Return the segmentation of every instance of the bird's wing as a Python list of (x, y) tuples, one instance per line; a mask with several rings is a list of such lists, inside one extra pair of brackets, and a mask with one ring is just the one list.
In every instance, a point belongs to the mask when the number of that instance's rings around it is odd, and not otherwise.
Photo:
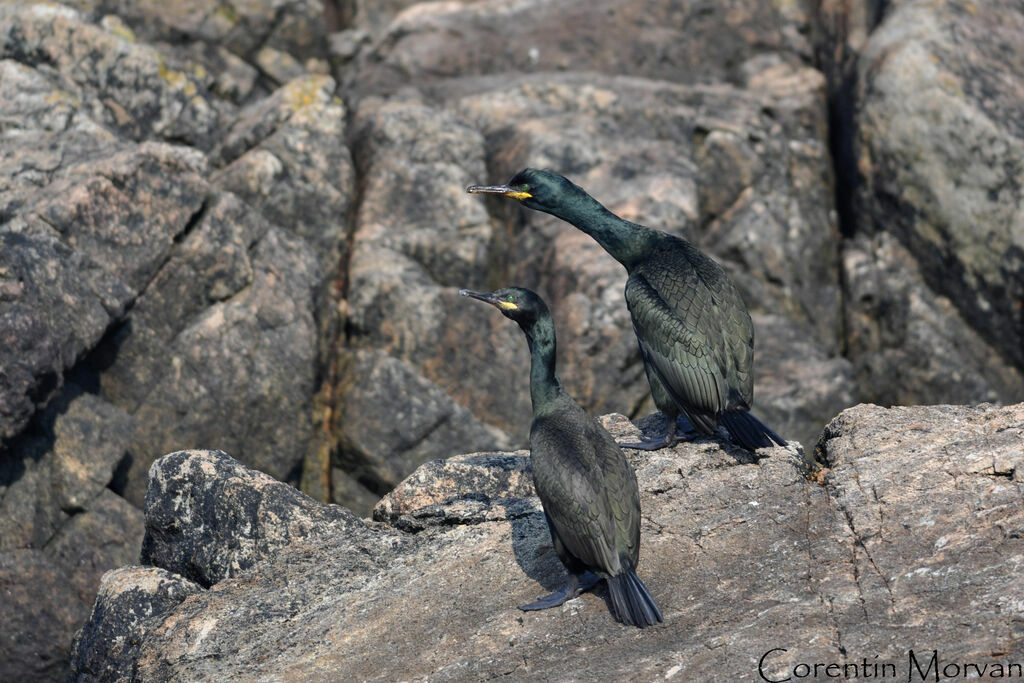
[(557, 419), (536, 419), (530, 433), (535, 486), (553, 528), (568, 552), (586, 566), (615, 576), (622, 570), (616, 539), (623, 520), (627, 520), (630, 502), (620, 500), (618, 495), (614, 495), (621, 486), (616, 479), (609, 479), (605, 472), (606, 466), (601, 455), (596, 452), (590, 430), (566, 429)]
[(740, 293), (734, 284), (725, 274), (721, 267), (707, 259), (709, 266), (705, 270), (714, 270), (708, 277), (701, 277), (717, 305), (715, 320), (722, 344), (722, 358), (726, 381), (730, 392), (728, 408), (741, 407), (748, 409), (753, 399), (753, 376), (752, 372), (754, 340), (754, 327), (748, 311)]
[(595, 450), (599, 455), (599, 459), (605, 478), (605, 488), (609, 507), (614, 515), (620, 556), (624, 550), (635, 568), (638, 563), (640, 536), (640, 503), (639, 490), (635, 474), (621, 448), (607, 431), (598, 426), (599, 431), (594, 437)]
[(709, 309), (714, 303), (697, 276), (680, 269), (669, 282), (652, 283), (643, 272), (631, 272), (626, 285), (625, 295), (643, 357), (655, 370), (666, 388), (681, 405), (696, 412), (717, 415), (727, 406), (728, 390), (725, 374), (726, 365), (725, 350), (716, 340), (721, 332), (708, 326), (714, 315)]

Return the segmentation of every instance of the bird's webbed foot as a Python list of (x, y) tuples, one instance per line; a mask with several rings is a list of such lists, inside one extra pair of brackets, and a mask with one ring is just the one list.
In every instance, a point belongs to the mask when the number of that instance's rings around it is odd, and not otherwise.
[(687, 441), (692, 440), (700, 436), (700, 434), (685, 415), (681, 415), (677, 417), (675, 427), (675, 435), (677, 439)]
[(559, 606), (597, 584), (600, 578), (591, 572), (587, 571), (579, 575), (575, 574), (570, 574), (565, 586), (557, 591), (539, 598), (534, 602), (517, 607), (523, 611), (536, 611)]
[(664, 448), (672, 447), (677, 442), (677, 435), (674, 427), (670, 426), (661, 437), (654, 438), (641, 434), (641, 442), (618, 442), (619, 447), (641, 450), (652, 451)]
[(661, 436), (653, 437), (642, 434), (639, 442), (618, 442), (619, 447), (641, 450), (652, 451), (674, 446), (678, 440), (688, 441), (700, 436), (697, 431), (686, 417), (681, 415), (673, 423), (668, 421)]

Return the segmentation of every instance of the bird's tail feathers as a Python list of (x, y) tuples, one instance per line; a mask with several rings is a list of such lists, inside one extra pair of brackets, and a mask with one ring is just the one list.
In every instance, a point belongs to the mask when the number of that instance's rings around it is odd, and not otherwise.
[(776, 445), (786, 446), (787, 442), (747, 410), (731, 410), (723, 413), (720, 418), (720, 423), (726, 427), (735, 443), (750, 451), (764, 447), (772, 447)]
[(607, 581), (613, 615), (619, 622), (643, 628), (663, 622), (663, 617), (646, 587), (630, 566), (626, 566), (621, 574), (608, 578)]

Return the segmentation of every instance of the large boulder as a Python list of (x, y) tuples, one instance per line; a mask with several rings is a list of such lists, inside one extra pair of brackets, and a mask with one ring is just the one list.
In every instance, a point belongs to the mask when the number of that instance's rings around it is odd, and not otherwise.
[(89, 623), (75, 635), (71, 655), (71, 667), (77, 676), (89, 680), (107, 680), (130, 679), (136, 678), (138, 649), (145, 635), (153, 628), (162, 624), (165, 614), (191, 595), (201, 592), (202, 587), (176, 574), (154, 567), (125, 566), (108, 572), (104, 575), (97, 594), (96, 603), (104, 605), (100, 611), (95, 610)]
[[(930, 311), (941, 311), (936, 325), (954, 329), (950, 336), (976, 336), (996, 354), (954, 348), (950, 365), (961, 369), (958, 378), (924, 375), (911, 385), (894, 383), (886, 394), (898, 393), (919, 400), (945, 400), (953, 392), (959, 402), (986, 400), (1016, 401), (1024, 397), (1020, 373), (1024, 363), (1024, 208), (1021, 170), (1024, 166), (1024, 96), (1019, 87), (1019, 76), (1024, 70), (1024, 9), (1016, 2), (944, 3), (898, 2), (871, 35), (858, 61), (856, 156), (863, 182), (857, 203), (858, 229), (894, 236), (920, 266), (921, 304), (910, 307), (909, 325), (927, 325)], [(862, 351), (883, 360), (887, 355), (899, 364), (920, 365), (920, 355), (941, 355), (942, 350), (914, 344), (892, 349), (885, 338), (900, 335), (904, 316), (886, 316), (878, 342)], [(870, 372), (863, 377), (866, 384), (885, 379), (882, 373)]]
[[(212, 513), (227, 490), (265, 500), (278, 485), (216, 453), (173, 454), (166, 460), (188, 477), (170, 488), (154, 476), (151, 501), (160, 508), (178, 505), (177, 531), (217, 539), (219, 548), (238, 548), (253, 561), (184, 601), (153, 612), (145, 627), (111, 631), (134, 644), (133, 657), (95, 657), (88, 670), (147, 679), (317, 676), (346, 679), (432, 678), (446, 680), (510, 675), (533, 678), (743, 678), (799, 676), (804, 662), (860, 663), (857, 653), (876, 653), (879, 661), (906, 673), (910, 648), (926, 668), (933, 648), (940, 663), (1004, 665), (1022, 660), (1020, 549), (1024, 404), (1004, 408), (947, 406), (887, 409), (864, 404), (844, 412), (829, 425), (817, 447), (818, 470), (809, 472), (798, 448), (761, 450), (759, 459), (710, 439), (629, 457), (639, 480), (643, 513), (640, 573), (666, 616), (664, 625), (642, 632), (614, 623), (598, 589), (548, 611), (524, 614), (514, 607), (558, 586), (564, 577), (527, 475), (525, 453), (480, 453), (426, 465), (379, 504), (374, 516), (387, 524), (351, 521), (290, 536), (291, 544), (257, 552), (247, 541), (255, 525), (287, 528), (280, 511), (245, 504), (237, 520)], [(92, 633), (122, 607), (102, 592), (83, 635)], [(602, 418), (616, 438), (635, 438), (638, 430), (621, 415)], [(330, 510), (296, 499), (290, 504), (323, 516)], [(975, 617), (965, 626), (962, 605), (970, 605)], [(140, 591), (152, 579), (139, 576)]]
[(182, 451), (162, 457), (152, 467), (146, 499), (146, 534), (142, 546), (141, 558), (144, 563), (161, 567), (208, 587), (226, 578), (244, 572), (262, 559), (299, 540), (307, 542), (333, 531), (357, 536), (366, 525), (343, 507), (318, 504), (291, 487), (283, 484), (263, 473), (251, 470), (219, 451)]

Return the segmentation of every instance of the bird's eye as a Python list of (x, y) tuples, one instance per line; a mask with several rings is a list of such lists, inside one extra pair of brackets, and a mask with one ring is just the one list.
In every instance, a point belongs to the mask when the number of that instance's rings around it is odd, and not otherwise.
[(520, 191), (525, 192), (529, 192), (529, 185), (525, 184), (523, 184), (519, 186)]
[(515, 295), (510, 295), (506, 297), (506, 301), (510, 303), (515, 303), (516, 299)]

